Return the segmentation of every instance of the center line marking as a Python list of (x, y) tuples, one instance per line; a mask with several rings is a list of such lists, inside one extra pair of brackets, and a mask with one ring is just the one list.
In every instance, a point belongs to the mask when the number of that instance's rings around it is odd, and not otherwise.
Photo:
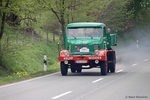
[(117, 73), (122, 72), (124, 70), (119, 70), (117, 71), (115, 72)]
[(136, 66), (138, 64), (134, 64), (131, 66)]
[(73, 91), (69, 91), (67, 92), (66, 92), (57, 96), (56, 96), (51, 99), (56, 99), (66, 95), (72, 92)]
[(99, 78), (101, 79), (98, 79), (92, 82), (93, 83), (95, 83), (101, 80), (103, 80), (103, 78)]
[(146, 59), (144, 60), (145, 62), (149, 60), (150, 59)]

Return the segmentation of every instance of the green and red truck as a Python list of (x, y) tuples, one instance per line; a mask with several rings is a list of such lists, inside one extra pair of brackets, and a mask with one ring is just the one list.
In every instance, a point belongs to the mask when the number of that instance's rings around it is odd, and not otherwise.
[(66, 33), (64, 37), (64, 50), (61, 50), (59, 54), (58, 60), (60, 61), (60, 66), (61, 74), (64, 76), (68, 74), (68, 68), (70, 68), (72, 73), (81, 73), (82, 71), (82, 69), (99, 68), (101, 73), (101, 75), (105, 75), (109, 72), (110, 72), (114, 73), (116, 68), (116, 54), (112, 47), (117, 45), (117, 31), (113, 32), (115, 33), (110, 33), (110, 30), (107, 31), (106, 26), (104, 23), (88, 22), (78, 22), (76, 23), (71, 23), (67, 25), (66, 29)]

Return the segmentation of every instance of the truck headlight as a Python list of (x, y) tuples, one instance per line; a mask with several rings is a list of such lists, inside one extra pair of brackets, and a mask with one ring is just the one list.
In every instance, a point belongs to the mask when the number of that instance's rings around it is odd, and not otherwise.
[(95, 54), (98, 55), (99, 54), (99, 50), (95, 50)]
[(64, 55), (66, 56), (70, 54), (69, 53), (68, 51), (64, 51)]

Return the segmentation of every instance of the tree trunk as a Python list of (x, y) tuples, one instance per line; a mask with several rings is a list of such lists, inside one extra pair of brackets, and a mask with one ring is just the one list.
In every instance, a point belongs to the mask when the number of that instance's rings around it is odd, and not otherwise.
[[(6, 14), (4, 11), (2, 14), (1, 24), (0, 35), (0, 39), (1, 39), (3, 35), (5, 22)], [(5, 7), (7, 8), (9, 3), (9, 0), (7, 0)], [(0, 5), (2, 8), (2, 0), (0, 1)]]
[(2, 16), (1, 28), (0, 33), (0, 40), (2, 38), (4, 30), (5, 18), (5, 13), (3, 13)]
[(53, 33), (53, 43), (55, 40), (55, 33)]
[(63, 46), (64, 42), (65, 30), (65, 24), (64, 13), (62, 13), (61, 16), (61, 28), (62, 32), (61, 43)]
[(34, 31), (32, 29), (32, 44), (34, 44)]
[(51, 9), (52, 11), (56, 16), (61, 25), (62, 35), (60, 33), (60, 39), (61, 43), (59, 44), (63, 45), (64, 43), (65, 29), (65, 17), (64, 19), (65, 11), (65, 0), (61, 0), (60, 3), (59, 7), (61, 7), (60, 13), (56, 12), (52, 7)]

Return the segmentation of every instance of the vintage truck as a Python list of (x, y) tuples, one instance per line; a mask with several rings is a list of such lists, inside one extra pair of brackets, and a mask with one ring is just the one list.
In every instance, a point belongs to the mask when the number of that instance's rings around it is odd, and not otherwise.
[(112, 46), (116, 46), (117, 44), (117, 31), (113, 32), (115, 33), (110, 33), (110, 29), (109, 28), (107, 32), (106, 26), (104, 23), (88, 22), (79, 22), (77, 23), (71, 23), (67, 25), (66, 29), (66, 33), (64, 37), (64, 50), (61, 50), (59, 55), (58, 59), (60, 62), (60, 68), (62, 76), (66, 76), (68, 73), (68, 68), (70, 68), (72, 73), (81, 73), (82, 71), (82, 69), (99, 68), (101, 73), (101, 75), (105, 75), (109, 72), (115, 73), (116, 63), (116, 56), (115, 52), (112, 48)]

